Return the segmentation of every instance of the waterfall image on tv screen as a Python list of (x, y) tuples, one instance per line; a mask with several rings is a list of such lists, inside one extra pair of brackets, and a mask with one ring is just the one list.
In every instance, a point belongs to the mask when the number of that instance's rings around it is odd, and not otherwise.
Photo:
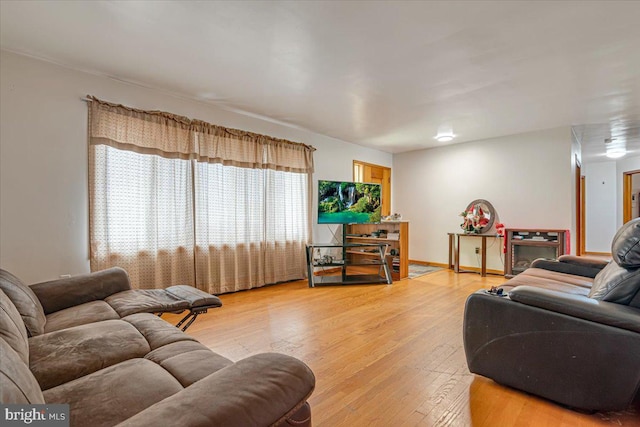
[(381, 186), (377, 184), (331, 181), (320, 180), (318, 183), (318, 223), (323, 224), (373, 223), (380, 222), (381, 216)]

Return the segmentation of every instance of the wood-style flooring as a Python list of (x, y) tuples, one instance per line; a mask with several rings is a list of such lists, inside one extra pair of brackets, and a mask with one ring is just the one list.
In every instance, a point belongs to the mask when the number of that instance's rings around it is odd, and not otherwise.
[[(364, 285), (309, 288), (304, 280), (221, 296), (224, 306), (199, 317), (187, 332), (213, 350), (235, 361), (260, 352), (280, 352), (299, 358), (308, 364), (316, 375), (316, 388), (310, 399), (314, 427), (361, 426), (531, 426), (640, 426), (640, 408), (637, 404), (621, 412), (586, 414), (573, 411), (550, 402), (497, 384), (488, 379), (468, 373), (462, 342), (462, 326), (464, 303), (468, 295), (478, 289), (501, 284), (506, 280), (498, 276), (481, 277), (477, 274), (456, 274), (448, 269), (416, 278), (398, 281), (391, 285)], [(179, 316), (164, 317), (171, 321)]]

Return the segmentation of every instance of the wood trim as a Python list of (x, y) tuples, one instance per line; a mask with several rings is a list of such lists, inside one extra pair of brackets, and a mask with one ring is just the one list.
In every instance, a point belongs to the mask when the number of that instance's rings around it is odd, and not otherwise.
[(391, 168), (384, 167), (382, 171), (383, 171), (383, 178), (382, 193), (383, 191), (382, 197), (384, 201), (381, 212), (382, 216), (387, 216), (391, 215)]
[(437, 267), (448, 268), (448, 266), (446, 263), (442, 263), (430, 262), (418, 260), (409, 259), (409, 264), (414, 264), (426, 266), (432, 266)]
[[(449, 266), (445, 263), (431, 262), (416, 260), (409, 260), (409, 264), (416, 264), (420, 265), (429, 266), (440, 267), (444, 269), (449, 269)], [(463, 270), (470, 271), (474, 272), (481, 273), (481, 268), (472, 266), (462, 266), (461, 264), (460, 269)], [(488, 269), (485, 271), (489, 274), (504, 276), (504, 271), (500, 270)]]
[(631, 220), (632, 214), (631, 191), (632, 193), (632, 173), (623, 172), (623, 224)]
[(613, 255), (609, 252), (594, 252), (590, 251), (588, 252), (584, 252), (583, 255), (603, 256), (607, 256), (610, 257)]
[(579, 238), (579, 244), (577, 244), (577, 255), (580, 256), (586, 252), (586, 180), (585, 176), (580, 176), (580, 197), (581, 201), (580, 218), (580, 226), (579, 231), (577, 234)]
[(582, 217), (583, 199), (581, 175), (581, 163), (576, 153), (575, 157), (575, 191), (576, 225), (576, 255), (578, 256), (582, 254), (583, 240), (582, 238), (583, 234), (583, 226)]
[(361, 164), (362, 165), (377, 168), (385, 168), (390, 169), (389, 167), (371, 163), (366, 162), (357, 160), (353, 160), (352, 163), (353, 165), (357, 164)]

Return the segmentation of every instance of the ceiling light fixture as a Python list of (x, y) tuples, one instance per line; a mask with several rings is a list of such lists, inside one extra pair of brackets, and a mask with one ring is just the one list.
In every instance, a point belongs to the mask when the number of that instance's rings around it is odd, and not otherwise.
[(621, 158), (627, 154), (626, 150), (623, 148), (614, 148), (606, 151), (606, 155), (608, 158), (615, 159)]
[(453, 132), (452, 126), (450, 123), (441, 124), (438, 128), (437, 134), (434, 138), (439, 142), (449, 142), (453, 140), (456, 136)]
[(447, 133), (449, 134), (439, 134), (436, 136), (435, 137), (436, 140), (440, 142), (449, 142), (451, 141), (457, 136), (452, 133)]
[(617, 159), (622, 157), (627, 154), (626, 145), (626, 141), (622, 140), (618, 140), (617, 138), (607, 138), (604, 140), (605, 144), (605, 148), (606, 152), (605, 153), (606, 157), (613, 159)]

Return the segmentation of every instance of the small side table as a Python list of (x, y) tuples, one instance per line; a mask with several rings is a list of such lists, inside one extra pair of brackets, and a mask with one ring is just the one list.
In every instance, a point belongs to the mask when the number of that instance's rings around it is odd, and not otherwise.
[(449, 237), (449, 254), (448, 263), (449, 269), (453, 269), (455, 273), (464, 272), (472, 272), (467, 270), (460, 270), (460, 237), (472, 237), (481, 238), (481, 276), (486, 277), (486, 253), (487, 243), (486, 241), (487, 237), (500, 237), (496, 234), (485, 234), (463, 233), (447, 233)]

